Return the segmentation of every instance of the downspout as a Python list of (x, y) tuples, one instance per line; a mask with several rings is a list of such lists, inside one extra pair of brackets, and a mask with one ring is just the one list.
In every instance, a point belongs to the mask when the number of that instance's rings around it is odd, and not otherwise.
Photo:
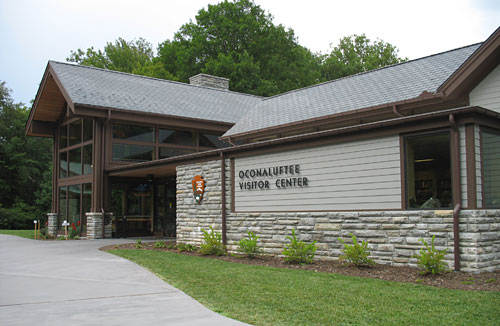
[(454, 246), (454, 271), (460, 271), (460, 244), (459, 223), (459, 219), (461, 208), (461, 187), (460, 172), (459, 133), (457, 125), (453, 114), (449, 114), (449, 119), (450, 125), (452, 129), (453, 139), (453, 195), (454, 199), (453, 220)]
[(400, 117), (405, 117), (398, 109), (396, 104), (395, 104), (391, 107), (393, 107), (393, 110), (394, 114), (395, 114)]
[(227, 245), (226, 230), (226, 197), (225, 166), (225, 162), (224, 153), (222, 152), (220, 153), (221, 163), (221, 207), (222, 205), (221, 212), (222, 236), (222, 240), (224, 245)]

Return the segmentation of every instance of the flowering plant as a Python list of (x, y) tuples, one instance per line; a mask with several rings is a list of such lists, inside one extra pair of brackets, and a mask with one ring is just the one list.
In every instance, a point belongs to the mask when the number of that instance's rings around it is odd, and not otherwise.
[(81, 224), (79, 220), (75, 226), (75, 223), (71, 223), (71, 227), (69, 235), (70, 240), (71, 239), (75, 239), (75, 237), (79, 236), (80, 232), (80, 226)]

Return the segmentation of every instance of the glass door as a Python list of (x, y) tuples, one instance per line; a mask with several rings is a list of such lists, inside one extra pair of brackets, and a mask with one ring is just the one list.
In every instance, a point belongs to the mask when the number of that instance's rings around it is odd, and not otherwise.
[(113, 232), (115, 237), (129, 237), (152, 236), (154, 231), (153, 218), (154, 214), (153, 205), (154, 204), (153, 197), (154, 188), (152, 184), (142, 183), (130, 183), (126, 184), (121, 183), (112, 185), (112, 208), (114, 215)]

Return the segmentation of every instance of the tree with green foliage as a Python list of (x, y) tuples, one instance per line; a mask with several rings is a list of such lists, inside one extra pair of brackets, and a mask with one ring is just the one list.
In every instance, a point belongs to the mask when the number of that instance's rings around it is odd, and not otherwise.
[(51, 171), (52, 157), (52, 140), (38, 137), (28, 137), (25, 133), (25, 124), (29, 114), (29, 109), (21, 103), (14, 103), (10, 95), (10, 91), (6, 86), (5, 82), (0, 82), (0, 228), (8, 227), (9, 221), (15, 219), (17, 224), (25, 223), (28, 218), (30, 228), (34, 218), (43, 219), (50, 208), (51, 196), (51, 185), (52, 175)]
[(72, 51), (68, 61), (80, 64), (165, 79), (188, 82), (189, 78), (199, 73), (206, 73), (230, 79), (230, 90), (262, 96), (270, 96), (310, 85), (401, 62), (407, 61), (398, 57), (398, 51), (396, 47), (381, 40), (372, 42), (364, 35), (354, 35), (342, 38), (337, 46), (327, 55), (315, 54), (299, 44), (293, 30), (273, 23), (273, 16), (250, 0), (224, 0), (223, 2), (200, 9), (194, 20), (181, 26), (172, 40), (167, 40), (159, 44), (156, 57), (150, 43), (141, 38), (128, 42), (121, 38), (112, 43), (107, 43), (103, 51), (93, 49)]
[(200, 9), (194, 21), (184, 24), (175, 35), (173, 40), (168, 40), (159, 45), (158, 56), (167, 71), (178, 77), (182, 81), (187, 81), (189, 77), (201, 72), (229, 78), (231, 90), (267, 96), (314, 84), (319, 81), (319, 68), (317, 59), (310, 51), (299, 45), (292, 29), (286, 29), (283, 25), (274, 25), (272, 16), (250, 0), (225, 1), (215, 5), (208, 5), (207, 9)]
[(108, 42), (103, 51), (94, 49), (93, 46), (84, 51), (80, 49), (72, 51), (67, 61), (77, 63), (81, 65), (90, 66), (106, 69), (130, 73), (165, 79), (170, 79), (175, 80), (176, 78), (164, 69), (162, 64), (154, 57), (154, 52), (151, 44), (142, 38), (135, 40), (127, 41), (119, 37), (114, 43)]
[(323, 81), (332, 80), (362, 72), (368, 71), (390, 65), (407, 61), (407, 58), (402, 58), (398, 57), (398, 51), (397, 47), (378, 39), (373, 42), (364, 35), (366, 34), (348, 36), (340, 39), (339, 44), (332, 49), (331, 53), (323, 57), (323, 61), (321, 67), (321, 75)]

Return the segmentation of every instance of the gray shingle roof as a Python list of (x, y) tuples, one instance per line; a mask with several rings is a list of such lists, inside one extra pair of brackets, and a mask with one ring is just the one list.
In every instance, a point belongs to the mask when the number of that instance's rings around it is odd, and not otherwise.
[(424, 91), (434, 93), (464, 62), (481, 44), (476, 44), (469, 46), (391, 66), (293, 91), (262, 100), (253, 109), (248, 111), (224, 136), (228, 136), (325, 116), (409, 99), (417, 97)]
[(263, 98), (245, 94), (222, 90), (213, 89), (186, 84), (107, 70), (52, 61), (49, 63), (73, 102), (78, 104), (113, 108), (208, 120), (235, 123), (244, 114), (262, 100)]

